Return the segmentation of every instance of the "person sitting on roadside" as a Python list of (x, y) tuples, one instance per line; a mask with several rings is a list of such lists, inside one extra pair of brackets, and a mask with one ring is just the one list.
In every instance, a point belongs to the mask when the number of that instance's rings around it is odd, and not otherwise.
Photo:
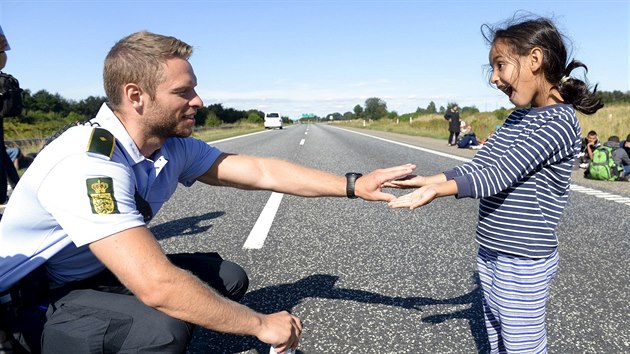
[(627, 155), (630, 156), (630, 134), (628, 134), (625, 141), (621, 142), (620, 143), (620, 147), (624, 149)]
[(613, 149), (613, 159), (616, 165), (619, 170), (623, 169), (620, 176), (619, 180), (628, 181), (630, 176), (630, 157), (625, 148), (626, 146), (630, 146), (630, 134), (624, 142), (620, 142), (619, 136), (611, 136), (608, 140), (604, 145), (609, 146)]
[[(611, 136), (603, 145), (595, 149), (593, 156), (593, 161), (590, 162), (588, 168), (584, 174), (585, 178), (598, 180), (617, 181), (628, 181), (630, 174), (630, 157), (620, 145), (620, 140), (618, 136)], [(599, 153), (605, 150), (605, 155)]]
[(472, 149), (478, 147), (476, 146), (482, 147), (477, 140), (476, 135), (473, 131), (471, 125), (466, 123), (462, 121), (465, 125), (462, 129), (463, 136), (458, 142), (457, 146), (460, 148)]
[(582, 168), (588, 168), (588, 164), (592, 161), (593, 156), (593, 152), (597, 147), (601, 146), (597, 133), (592, 129), (582, 141), (581, 151), (578, 155), (579, 167)]

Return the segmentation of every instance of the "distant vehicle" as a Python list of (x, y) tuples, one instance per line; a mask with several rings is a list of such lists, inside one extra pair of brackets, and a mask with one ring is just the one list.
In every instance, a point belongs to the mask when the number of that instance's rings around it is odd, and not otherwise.
[(282, 119), (279, 113), (275, 112), (265, 113), (264, 124), (265, 129), (271, 129), (276, 128), (283, 129)]

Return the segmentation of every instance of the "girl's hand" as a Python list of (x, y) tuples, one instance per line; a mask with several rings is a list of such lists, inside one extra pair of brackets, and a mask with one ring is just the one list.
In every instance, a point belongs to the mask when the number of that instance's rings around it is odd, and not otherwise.
[(438, 193), (434, 186), (435, 185), (428, 185), (420, 188), (413, 192), (399, 197), (394, 200), (389, 202), (388, 206), (392, 208), (405, 208), (414, 209), (427, 204), (434, 200)]
[(424, 186), (426, 183), (426, 178), (423, 176), (412, 175), (408, 175), (401, 178), (383, 183), (382, 186), (384, 188), (397, 188), (401, 189), (416, 188)]

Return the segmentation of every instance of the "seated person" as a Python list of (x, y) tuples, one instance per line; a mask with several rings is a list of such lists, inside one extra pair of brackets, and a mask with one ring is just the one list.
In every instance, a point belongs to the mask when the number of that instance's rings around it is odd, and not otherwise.
[(592, 129), (582, 141), (581, 151), (578, 155), (579, 167), (582, 168), (588, 168), (588, 164), (592, 159), (594, 150), (601, 145), (596, 132)]
[(620, 139), (616, 136), (612, 136), (606, 144), (611, 143), (619, 147), (613, 151), (613, 159), (616, 165), (623, 167), (623, 171), (620, 180), (630, 180), (630, 153), (629, 155), (630, 147), (630, 135), (628, 135), (625, 142), (619, 142)]
[(624, 141), (620, 143), (620, 147), (622, 147), (628, 155), (629, 157), (630, 155), (630, 134), (628, 134), (625, 141)]
[(462, 136), (470, 132), (470, 125), (468, 124), (464, 121), (460, 121), (460, 135), (462, 135)]
[(457, 143), (458, 148), (473, 148), (473, 146), (478, 146), (480, 145), (478, 141), (477, 140), (475, 133), (473, 132), (472, 127), (468, 124), (466, 124), (462, 130), (461, 130), (463, 134), (462, 138), (458, 141), (458, 145)]
[[(627, 181), (630, 176), (630, 158), (624, 149), (620, 147), (620, 140), (618, 136), (612, 136), (602, 145), (604, 146), (594, 150), (607, 149), (610, 151), (612, 156), (606, 155), (614, 161), (610, 162), (598, 163), (596, 156), (590, 167), (585, 172), (585, 177), (587, 178), (605, 180), (618, 180)], [(602, 166), (610, 166), (610, 171), (604, 170), (607, 172), (602, 173)]]

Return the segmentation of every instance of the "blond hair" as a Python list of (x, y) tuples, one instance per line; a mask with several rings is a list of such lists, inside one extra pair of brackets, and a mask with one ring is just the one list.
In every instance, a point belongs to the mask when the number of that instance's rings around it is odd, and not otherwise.
[(141, 31), (132, 34), (118, 41), (110, 50), (105, 60), (103, 75), (105, 92), (112, 109), (116, 110), (122, 102), (123, 96), (122, 87), (129, 83), (135, 83), (148, 93), (150, 97), (154, 99), (157, 86), (163, 80), (164, 66), (167, 59), (178, 58), (187, 60), (192, 54), (193, 50), (191, 46), (176, 38), (152, 33), (145, 31)]

